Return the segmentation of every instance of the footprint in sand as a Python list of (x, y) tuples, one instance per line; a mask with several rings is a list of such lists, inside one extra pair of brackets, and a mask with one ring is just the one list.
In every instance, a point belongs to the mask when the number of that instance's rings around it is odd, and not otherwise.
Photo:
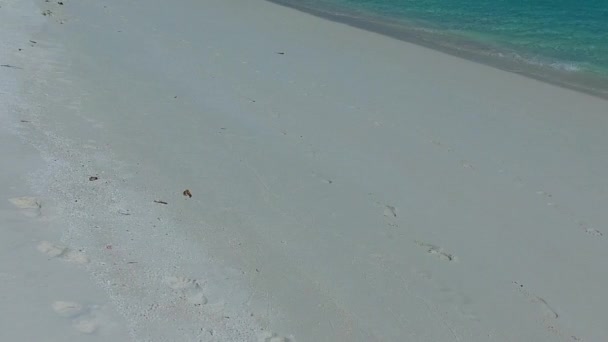
[(397, 218), (397, 210), (394, 206), (386, 205), (385, 206), (383, 214), (385, 217), (392, 218)]
[(208, 301), (204, 294), (201, 286), (197, 280), (184, 277), (166, 277), (165, 282), (169, 287), (179, 293), (187, 302), (198, 306), (207, 304)]
[(383, 201), (377, 199), (373, 192), (366, 195), (370, 196), (374, 206), (378, 208), (383, 211), (382, 214), (388, 226), (397, 228), (399, 226), (397, 222), (399, 214), (396, 206), (390, 205)]
[(547, 206), (551, 206), (556, 207), (557, 205), (556, 203), (551, 201), (553, 195), (547, 192), (540, 190), (535, 193), (537, 194), (544, 197), (547, 202), (546, 203)]
[(97, 331), (99, 327), (99, 323), (94, 320), (84, 319), (80, 319), (82, 320), (77, 320), (73, 322), (73, 327), (78, 331), (85, 334), (91, 334)]
[(559, 312), (543, 298), (527, 290), (524, 285), (516, 281), (512, 281), (518, 292), (522, 295), (530, 302), (538, 306), (542, 315), (542, 322), (546, 329), (553, 334), (557, 335), (564, 340), (568, 339), (575, 341), (581, 341), (581, 339), (571, 334), (566, 334), (558, 325), (558, 320), (560, 316)]
[(291, 338), (280, 336), (275, 333), (267, 332), (264, 333), (259, 336), (258, 342), (294, 342), (295, 340)]
[(41, 211), (42, 205), (40, 200), (36, 197), (23, 196), (25, 197), (19, 197), (8, 199), (12, 204), (21, 210), (24, 215), (31, 217), (36, 217), (41, 216)]
[(585, 228), (585, 232), (590, 235), (599, 237), (603, 236), (603, 233), (596, 229), (590, 228)]
[(93, 305), (85, 307), (80, 303), (68, 301), (55, 301), (51, 306), (54, 312), (56, 312), (59, 316), (70, 319), (74, 329), (83, 334), (93, 334), (99, 329), (103, 321), (98, 313), (99, 308), (97, 305)]
[(387, 225), (391, 227), (398, 227), (398, 225), (396, 221), (397, 219), (397, 208), (393, 206), (389, 205), (384, 205), (384, 209), (383, 214), (387, 222)]
[(71, 318), (81, 314), (84, 309), (82, 305), (78, 303), (74, 302), (64, 301), (55, 301), (52, 305), (52, 309), (59, 315), (63, 317)]
[(85, 264), (89, 262), (89, 260), (85, 254), (79, 251), (72, 250), (64, 246), (46, 241), (43, 241), (38, 244), (37, 248), (40, 252), (45, 254), (52, 258), (59, 258), (69, 262), (80, 264)]
[(579, 227), (587, 233), (587, 234), (598, 237), (602, 237), (603, 235), (604, 234), (600, 231), (594, 228), (590, 227), (585, 223), (583, 222), (579, 222)]
[(415, 241), (416, 244), (426, 249), (427, 253), (435, 255), (441, 260), (450, 262), (454, 262), (458, 261), (458, 258), (454, 255), (443, 250), (443, 248), (430, 244), (419, 241)]
[[(557, 203), (549, 201), (553, 198), (552, 194), (542, 190), (540, 190), (535, 193), (543, 197), (547, 200), (546, 205), (549, 206), (554, 207), (559, 213), (568, 215), (572, 217), (575, 215), (566, 209), (560, 207)], [(602, 237), (603, 233), (597, 229), (591, 227), (585, 222), (578, 221), (579, 227), (586, 233), (593, 236), (598, 237)]]
[(542, 311), (544, 317), (548, 318), (555, 319), (559, 318), (559, 315), (555, 309), (550, 306), (546, 300), (526, 290), (525, 286), (515, 281), (513, 283), (516, 287), (518, 291), (533, 303), (538, 304)]
[(468, 169), (475, 169), (473, 165), (469, 162), (465, 160), (461, 160), (460, 163), (463, 168)]

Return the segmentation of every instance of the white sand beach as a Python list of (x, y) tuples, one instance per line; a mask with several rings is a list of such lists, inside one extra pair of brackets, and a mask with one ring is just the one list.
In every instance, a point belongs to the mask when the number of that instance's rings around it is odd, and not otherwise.
[(0, 341), (498, 341), (607, 341), (608, 211), (608, 101), (568, 90), (260, 0), (96, 1), (3, 0), (0, 4), (0, 193)]

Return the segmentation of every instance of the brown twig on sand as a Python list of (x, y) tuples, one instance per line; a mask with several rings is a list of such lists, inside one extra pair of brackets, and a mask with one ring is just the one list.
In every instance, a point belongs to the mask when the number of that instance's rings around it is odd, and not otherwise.
[(167, 205), (168, 203), (164, 201), (160, 200), (154, 200), (154, 203), (157, 203)]

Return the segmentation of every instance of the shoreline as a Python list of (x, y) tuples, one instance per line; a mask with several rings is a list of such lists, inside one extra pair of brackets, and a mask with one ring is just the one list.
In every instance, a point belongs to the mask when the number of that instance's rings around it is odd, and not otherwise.
[(506, 57), (496, 56), (497, 54), (510, 53), (502, 50), (498, 51), (491, 47), (462, 37), (456, 36), (447, 37), (441, 33), (427, 31), (416, 26), (409, 28), (402, 23), (391, 20), (384, 22), (380, 22), (371, 17), (366, 18), (348, 15), (337, 14), (283, 0), (265, 0), (275, 4), (300, 11), (314, 16), (382, 35), (470, 61), (478, 63), (539, 81), (604, 99), (608, 99), (608, 76), (602, 77), (590, 73), (563, 71), (543, 65), (536, 65), (526, 60), (519, 61), (512, 57)]
[[(27, 293), (9, 305), (49, 316), (48, 336), (77, 335), (91, 341), (123, 340), (224, 342), (387, 341), (548, 341), (599, 340), (608, 333), (602, 324), (608, 275), (600, 271), (606, 258), (608, 169), (606, 101), (310, 15), (262, 0), (183, 0), (182, 4), (153, 0), (144, 8), (139, 3), (108, 0), (97, 2), (36, 3), (42, 8), (25, 11), (44, 20), (43, 27), (6, 44), (16, 54), (2, 62), (23, 68), (1, 70), (19, 75), (19, 88), (5, 88), (24, 100), (2, 114), (16, 122), (27, 149), (44, 168), (26, 176), (12, 160), (29, 158), (6, 143), (0, 157), (10, 170), (2, 184), (14, 185), (12, 174), (21, 175), (38, 191), (9, 193), (11, 197), (34, 196), (43, 199), (40, 219), (54, 223), (44, 236), (29, 236), (13, 221), (6, 224), (22, 241), (23, 258), (5, 258), (5, 262), (38, 266), (28, 278), (13, 268), (0, 277), (23, 277), (10, 288), (56, 271), (61, 275), (53, 284), (62, 294), (31, 291), (51, 298), (34, 302)], [(12, 218), (40, 207), (17, 208), (9, 198), (0, 209)], [(9, 331), (8, 340), (36, 340), (21, 337), (33, 330), (25, 327)], [(6, 18), (19, 18), (20, 11), (5, 11)], [(53, 17), (40, 15), (41, 10), (53, 11)], [(0, 129), (0, 138), (15, 139)], [(10, 35), (22, 26), (3, 30)]]

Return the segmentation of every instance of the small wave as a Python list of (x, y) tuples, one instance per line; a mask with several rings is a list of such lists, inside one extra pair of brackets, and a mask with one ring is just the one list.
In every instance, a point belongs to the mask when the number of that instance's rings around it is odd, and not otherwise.
[(508, 54), (500, 53), (495, 55), (502, 58), (511, 58), (518, 61), (531, 65), (545, 68), (549, 68), (557, 71), (568, 72), (579, 72), (585, 70), (585, 68), (579, 64), (574, 62), (558, 61), (552, 61), (545, 58), (537, 57), (533, 57), (523, 56), (517, 53), (512, 52)]
[(573, 62), (555, 61), (544, 61), (537, 59), (530, 59), (525, 62), (535, 65), (543, 67), (548, 67), (555, 70), (559, 71), (568, 72), (578, 72), (584, 69), (578, 64)]
[(578, 65), (574, 63), (555, 62), (550, 64), (551, 67), (558, 70), (574, 72), (581, 71), (582, 68)]

